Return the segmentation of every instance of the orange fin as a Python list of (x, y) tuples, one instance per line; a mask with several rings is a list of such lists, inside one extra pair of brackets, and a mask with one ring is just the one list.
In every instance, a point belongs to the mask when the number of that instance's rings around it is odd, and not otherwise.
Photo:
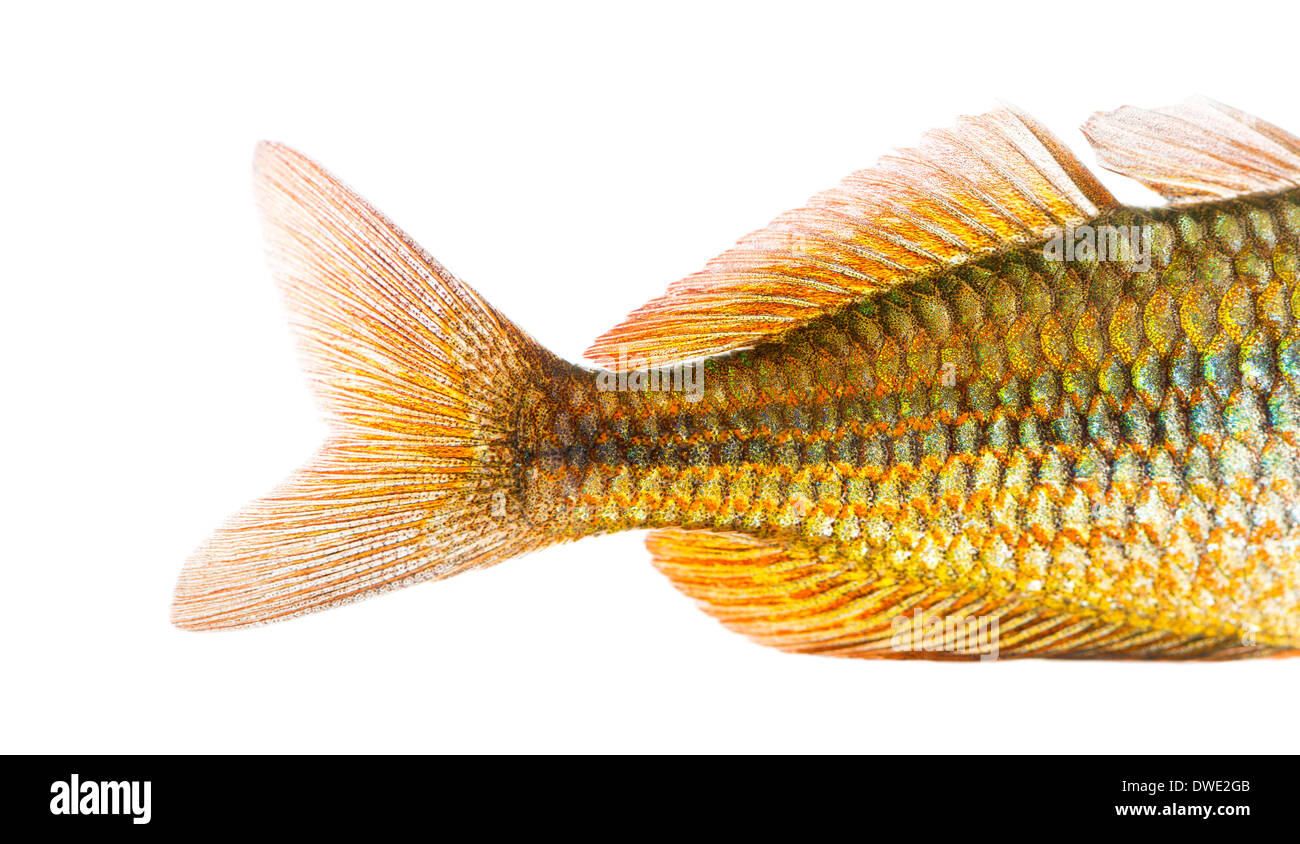
[(299, 615), (423, 580), (440, 578), (518, 554), (543, 541), (518, 518), (518, 507), (506, 493), (512, 482), (502, 470), (519, 390), (547, 354), (432, 259), (376, 211), (311, 161), (282, 145), (261, 144), (256, 155), (255, 181), (275, 274), (287, 300), (307, 370), (330, 419), (334, 435), (314, 460), (276, 491), (228, 520), (187, 562), (176, 585), (172, 622), (188, 630), (241, 627)]
[(788, 651), (863, 658), (987, 659), (996, 658), (1222, 659), (1296, 654), (1294, 650), (1244, 645), (1238, 636), (1193, 636), (1148, 627), (1111, 623), (1044, 607), (1024, 598), (993, 598), (972, 590), (892, 580), (833, 561), (822, 561), (806, 550), (739, 534), (665, 529), (652, 532), (646, 541), (656, 566), (681, 591), (729, 628), (762, 644)]
[(587, 350), (587, 357), (607, 367), (629, 369), (704, 356), (753, 345), (797, 328), (823, 313), (914, 278), (939, 271), (1000, 250), (1041, 239), (1060, 227), (1081, 224), (1118, 203), (1068, 150), (1033, 119), (1008, 107), (979, 116), (963, 118), (954, 128), (927, 133), (917, 147), (883, 159), (875, 168), (854, 172), (833, 189), (813, 197), (805, 207), (781, 215), (766, 228), (749, 235), (697, 273), (671, 285), (666, 294), (649, 302), (600, 338)]
[(1091, 117), (1081, 128), (1105, 168), (1137, 180), (1173, 202), (1183, 203), (1300, 187), (1300, 139), (1253, 116), (1204, 97), (1195, 97), (1173, 106), (1150, 110), (1127, 106)]

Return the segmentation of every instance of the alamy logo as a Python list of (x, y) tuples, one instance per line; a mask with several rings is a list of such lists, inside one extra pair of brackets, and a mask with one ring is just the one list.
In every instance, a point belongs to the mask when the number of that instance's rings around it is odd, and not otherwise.
[(1151, 268), (1152, 233), (1149, 226), (1141, 225), (1102, 225), (1083, 225), (1059, 229), (1043, 246), (1043, 256), (1050, 261), (1116, 262), (1131, 264), (1135, 270), (1145, 272)]
[(78, 775), (73, 773), (68, 781), (56, 781), (51, 786), (50, 812), (56, 815), (130, 815), (134, 824), (148, 824), (151, 817), (151, 781), (81, 781)]
[(703, 398), (704, 384), (704, 361), (662, 362), (653, 357), (629, 356), (625, 345), (619, 345), (617, 371), (604, 370), (597, 375), (597, 386), (600, 391), (637, 392), (682, 392), (687, 402), (696, 402)]
[(980, 661), (997, 661), (1000, 651), (999, 616), (928, 615), (917, 607), (911, 618), (901, 614), (893, 617), (890, 648), (899, 652), (947, 652), (979, 657)]

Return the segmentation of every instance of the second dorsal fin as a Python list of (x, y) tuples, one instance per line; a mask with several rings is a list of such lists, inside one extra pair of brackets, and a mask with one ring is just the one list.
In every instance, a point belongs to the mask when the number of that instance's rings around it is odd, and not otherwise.
[(1083, 223), (1118, 203), (1061, 142), (1030, 117), (1008, 107), (978, 116), (962, 118), (953, 129), (929, 131), (918, 146), (882, 160), (876, 167), (852, 173), (836, 187), (812, 198), (805, 207), (783, 214), (765, 228), (751, 234), (696, 273), (671, 285), (666, 293), (636, 311), (593, 343), (586, 356), (603, 365), (624, 370), (663, 364), (743, 348), (795, 329), (826, 312), (913, 278), (1044, 237), (1059, 228)]
[(1082, 128), (1103, 167), (1139, 181), (1173, 202), (1184, 203), (1300, 187), (1300, 139), (1258, 118), (1204, 97), (1194, 97), (1176, 105), (1150, 110), (1127, 106), (1091, 117)]

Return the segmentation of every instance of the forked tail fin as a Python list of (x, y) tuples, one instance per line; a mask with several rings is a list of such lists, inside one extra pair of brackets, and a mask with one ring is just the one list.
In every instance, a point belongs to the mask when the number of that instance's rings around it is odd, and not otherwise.
[(314, 163), (284, 146), (262, 143), (256, 153), (256, 185), (275, 274), (289, 304), (307, 370), (332, 425), (332, 436), (313, 461), (271, 494), (231, 518), (187, 561), (175, 590), (172, 622), (185, 629), (235, 628), (274, 621), (356, 600), (379, 592), (492, 564), (547, 542), (521, 515), (511, 489), (512, 420), (524, 389), (557, 361), (432, 259), (384, 217)]

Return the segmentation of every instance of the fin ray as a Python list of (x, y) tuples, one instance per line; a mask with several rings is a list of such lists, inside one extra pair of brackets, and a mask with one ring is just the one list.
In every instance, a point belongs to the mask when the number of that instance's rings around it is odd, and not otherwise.
[(1082, 128), (1103, 167), (1136, 180), (1158, 192), (1170, 202), (1185, 203), (1281, 190), (1300, 186), (1300, 139), (1258, 118), (1204, 97), (1194, 97), (1176, 105), (1150, 110), (1127, 106), (1091, 117)]
[[(1244, 645), (1238, 637), (1227, 635), (1188, 635), (1158, 628), (1116, 623), (1054, 609), (1021, 597), (993, 597), (974, 590), (893, 580), (831, 562), (825, 562), (790, 545), (740, 534), (673, 528), (653, 531), (646, 540), (656, 566), (676, 587), (730, 629), (748, 636), (759, 643), (788, 651), (868, 658), (974, 659), (993, 654), (999, 657), (1103, 658), (1116, 659), (1225, 659), (1249, 656), (1280, 656), (1298, 653), (1284, 648)], [(935, 649), (912, 641), (914, 630), (930, 631), (935, 620), (945, 627), (949, 619), (997, 619), (992, 635), (971, 643), (965, 633)]]
[(255, 181), (275, 276), (286, 298), (308, 376), (331, 421), (332, 436), (316, 458), (277, 490), (234, 516), (188, 559), (177, 583), (172, 610), (173, 623), (188, 630), (243, 627), (298, 615), (423, 580), (440, 578), (516, 555), (543, 543), (540, 534), (519, 518), (505, 468), (518, 393), (549, 355), (432, 259), (384, 217), (314, 163), (284, 146), (262, 143), (256, 155)]
[[(1061, 226), (1081, 223), (1118, 204), (1061, 143), (1031, 118), (1008, 107), (976, 117), (962, 118), (953, 129), (929, 132), (917, 148), (886, 157), (874, 168), (852, 173), (835, 188), (813, 197), (805, 207), (783, 214), (764, 229), (751, 233), (700, 271), (670, 285), (667, 292), (637, 310), (593, 344), (586, 356), (604, 366), (630, 368), (649, 358), (657, 366), (749, 346), (783, 334), (826, 312), (919, 276), (936, 272), (993, 252), (1044, 237)], [(807, 293), (792, 294), (790, 281), (801, 278), (816, 282)]]

